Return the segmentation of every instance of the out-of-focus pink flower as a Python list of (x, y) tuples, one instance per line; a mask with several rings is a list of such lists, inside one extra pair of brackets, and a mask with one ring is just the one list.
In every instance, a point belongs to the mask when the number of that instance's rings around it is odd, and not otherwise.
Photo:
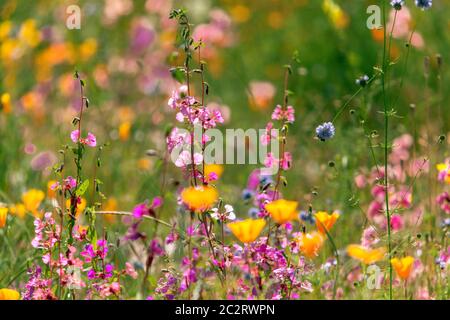
[(358, 174), (354, 179), (355, 184), (357, 188), (361, 189), (365, 187), (367, 184), (366, 177), (362, 174)]
[(266, 109), (272, 101), (276, 91), (275, 87), (269, 82), (252, 81), (249, 85), (249, 96), (250, 106), (256, 109)]
[(400, 215), (396, 214), (395, 214), (391, 216), (391, 227), (393, 231), (398, 231), (402, 229), (404, 225), (403, 220), (403, 219)]
[(52, 152), (48, 151), (44, 151), (39, 153), (32, 159), (30, 164), (32, 169), (36, 171), (41, 171), (52, 166), (56, 163), (57, 159), (56, 155)]

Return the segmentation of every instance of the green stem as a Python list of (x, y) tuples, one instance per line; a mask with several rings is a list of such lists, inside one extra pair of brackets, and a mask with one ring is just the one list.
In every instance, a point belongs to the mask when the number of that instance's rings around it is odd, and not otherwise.
[(384, 174), (385, 196), (385, 201), (387, 220), (388, 243), (389, 285), (389, 299), (392, 300), (393, 298), (392, 284), (393, 272), (392, 265), (390, 261), (392, 257), (391, 238), (391, 220), (389, 208), (389, 200), (388, 185), (389, 181), (388, 176), (388, 134), (389, 124), (388, 105), (386, 89), (386, 79), (388, 68), (388, 61), (389, 57), (387, 57), (387, 44), (386, 21), (386, 2), (387, 1), (383, 0), (383, 27), (384, 35), (383, 56), (382, 89), (384, 109), (384, 133), (385, 137), (384, 142), (384, 166), (385, 170)]

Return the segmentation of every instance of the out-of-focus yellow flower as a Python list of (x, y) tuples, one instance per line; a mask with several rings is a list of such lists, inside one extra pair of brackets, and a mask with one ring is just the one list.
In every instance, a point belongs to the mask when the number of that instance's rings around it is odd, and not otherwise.
[(11, 289), (6, 288), (2, 288), (1, 290), (0, 288), (0, 300), (20, 300), (20, 294), (18, 291)]
[(148, 158), (146, 157), (144, 157), (139, 159), (137, 164), (139, 169), (144, 170), (148, 170), (150, 169), (152, 165), (152, 161)]
[(121, 123), (128, 122), (133, 122), (133, 121), (135, 117), (135, 113), (132, 108), (131, 108), (127, 106), (123, 106), (118, 109), (117, 116)]
[(32, 91), (31, 91), (22, 96), (21, 98), (21, 102), (23, 106), (26, 111), (31, 111), (38, 107), (40, 102), (40, 98), (38, 94), (36, 92)]
[(284, 224), (293, 220), (298, 220), (298, 214), (297, 210), (298, 202), (294, 201), (290, 201), (283, 199), (278, 199), (280, 200), (273, 201), (265, 205), (265, 208), (269, 213), (272, 218), (276, 223), (280, 225)]
[[(117, 201), (114, 197), (110, 197), (106, 202), (103, 207), (104, 211), (117, 211), (118, 206), (118, 202)], [(103, 215), (105, 220), (109, 223), (114, 223), (116, 219), (116, 216), (112, 214), (107, 214)]]
[(54, 180), (49, 180), (47, 184), (47, 197), (51, 199), (55, 199), (56, 197), (56, 190), (53, 190), (52, 187), (54, 185), (58, 182)]
[(231, 231), (241, 242), (246, 243), (250, 243), (256, 240), (265, 226), (267, 222), (263, 219), (245, 219), (247, 220), (233, 222), (226, 224)]
[(391, 263), (393, 267), (397, 274), (401, 279), (406, 280), (408, 279), (411, 273), (413, 264), (415, 259), (411, 256), (407, 256), (405, 257), (400, 259), (396, 258), (391, 259)]
[(224, 169), (223, 165), (217, 164), (205, 164), (205, 166), (204, 171), (205, 169), (204, 176), (208, 178), (211, 173), (215, 173), (217, 176), (217, 178), (220, 178), (224, 170)]
[(300, 250), (306, 257), (311, 258), (318, 256), (319, 252), (322, 247), (324, 242), (324, 238), (322, 234), (316, 231), (312, 231), (314, 232), (306, 233), (301, 233), (301, 235), (295, 239), (297, 244), (298, 244)]
[(284, 17), (282, 13), (278, 11), (273, 11), (269, 13), (267, 20), (269, 26), (274, 29), (279, 29), (283, 26), (285, 18)]
[(72, 63), (74, 62), (74, 49), (73, 44), (69, 43), (56, 43), (51, 45), (36, 56), (35, 60), (35, 64), (37, 69), (36, 76), (38, 81), (43, 81), (48, 80), (51, 76), (52, 67), (60, 64), (65, 62)]
[(184, 204), (186, 204), (189, 209), (196, 212), (203, 212), (209, 210), (212, 206), (218, 199), (218, 194), (217, 190), (213, 187), (209, 186), (198, 186), (196, 187), (189, 187), (184, 189), (181, 194), (181, 198)]
[(22, 195), (22, 201), (27, 211), (31, 212), (35, 217), (39, 217), (43, 214), (38, 210), (41, 203), (44, 199), (45, 198), (45, 194), (43, 191), (35, 189), (30, 189)]
[(439, 163), (441, 164), (437, 164), (436, 167), (439, 173), (439, 177), (438, 177), (440, 181), (444, 181), (445, 183), (450, 184), (450, 165), (446, 163)]
[(77, 227), (79, 233), (81, 234), (87, 232), (87, 231), (89, 227), (85, 225), (78, 225), (78, 229)]
[(15, 60), (19, 59), (22, 55), (24, 51), (20, 48), (20, 44), (17, 39), (7, 38), (1, 44), (0, 51), (0, 55), (2, 59), (2, 60), (7, 61)]
[(81, 60), (86, 61), (90, 59), (97, 51), (98, 46), (97, 41), (93, 38), (89, 38), (81, 44), (79, 49), (80, 55)]
[(40, 42), (41, 40), (41, 35), (40, 31), (36, 28), (36, 24), (35, 20), (31, 19), (27, 19), (21, 26), (18, 37), (19, 37), (20, 41), (24, 43), (28, 46), (32, 48), (36, 47)]
[(12, 29), (13, 25), (11, 21), (9, 20), (7, 20), (0, 23), (0, 41), (1, 41), (7, 38), (9, 35)]
[(251, 14), (250, 10), (247, 6), (239, 4), (234, 6), (230, 9), (230, 13), (233, 19), (238, 23), (243, 23), (249, 20)]
[(1, 110), (5, 113), (9, 113), (12, 111), (11, 98), (9, 94), (10, 93), (3, 93), (0, 98), (1, 108)]
[(333, 214), (327, 214), (329, 213), (322, 211), (320, 211), (315, 214), (317, 230), (318, 229), (322, 234), (326, 234), (325, 229), (328, 231), (332, 228), (336, 221), (339, 217), (339, 213), (335, 212), (331, 213)]
[(352, 244), (347, 247), (347, 252), (349, 256), (357, 260), (358, 260), (367, 265), (375, 263), (383, 259), (386, 252), (386, 249), (383, 247), (372, 249), (367, 248), (361, 245), (353, 244)]
[(23, 219), (26, 215), (26, 211), (27, 211), (24, 204), (20, 203), (17, 203), (9, 208), (9, 211), (11, 215), (13, 215), (17, 216), (21, 219)]
[(131, 122), (127, 121), (125, 122), (124, 122), (119, 125), (118, 134), (121, 141), (125, 141), (129, 139), (131, 128)]
[(5, 227), (8, 214), (8, 208), (2, 207), (0, 207), (0, 228), (4, 228)]
[[(79, 215), (85, 210), (87, 203), (86, 199), (82, 198), (81, 199), (77, 206), (75, 215), (78, 220)], [(66, 202), (66, 208), (70, 209), (70, 199), (67, 199)]]
[(336, 29), (343, 29), (347, 27), (349, 23), (349, 18), (347, 14), (343, 11), (341, 7), (332, 0), (324, 0), (322, 6), (323, 10), (330, 20)]

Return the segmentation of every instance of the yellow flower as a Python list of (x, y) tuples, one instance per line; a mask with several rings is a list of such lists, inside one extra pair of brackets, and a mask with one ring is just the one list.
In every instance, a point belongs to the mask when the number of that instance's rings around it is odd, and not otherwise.
[(22, 219), (25, 217), (27, 211), (23, 203), (18, 203), (15, 205), (10, 207), (9, 210), (11, 214), (17, 216)]
[(1, 108), (2, 109), (4, 113), (9, 113), (12, 111), (11, 98), (9, 94), (7, 93), (3, 93), (0, 98), (0, 102)]
[(256, 240), (265, 226), (267, 222), (263, 219), (245, 219), (247, 220), (232, 222), (226, 225), (231, 231), (241, 242), (246, 243), (250, 243)]
[(181, 194), (181, 198), (184, 204), (186, 204), (190, 210), (197, 212), (203, 212), (209, 210), (212, 206), (218, 199), (218, 193), (216, 189), (210, 186), (200, 186), (196, 187), (189, 187), (184, 189)]
[(40, 190), (34, 189), (30, 189), (22, 195), (22, 201), (24, 205), (26, 210), (32, 213), (35, 217), (39, 217), (42, 215), (38, 210), (41, 203), (44, 200), (45, 196), (44, 192)]
[(372, 264), (377, 262), (383, 259), (386, 252), (386, 248), (382, 247), (374, 249), (370, 249), (360, 245), (354, 244), (352, 244), (347, 247), (347, 252), (349, 256), (355, 259), (360, 261), (365, 264)]
[[(103, 207), (104, 211), (117, 211), (118, 204), (116, 199), (114, 197), (110, 197), (106, 202)], [(107, 214), (103, 215), (105, 219), (108, 223), (114, 223), (116, 219), (116, 216), (112, 214)]]
[(281, 225), (293, 220), (298, 220), (298, 214), (297, 210), (298, 202), (294, 201), (290, 201), (282, 199), (278, 199), (280, 200), (273, 201), (265, 205), (265, 208), (269, 213), (272, 218), (277, 224)]
[(148, 158), (147, 157), (143, 157), (143, 158), (138, 159), (137, 164), (138, 168), (142, 170), (150, 170), (152, 166), (152, 161)]
[(36, 27), (36, 22), (32, 19), (28, 19), (23, 23), (19, 32), (19, 39), (24, 43), (30, 47), (35, 47), (40, 43), (41, 39), (41, 35), (39, 31)]
[(334, 211), (331, 215), (326, 212), (322, 211), (320, 211), (315, 214), (317, 230), (318, 229), (322, 234), (326, 234), (325, 229), (328, 231), (332, 228), (336, 221), (339, 217), (339, 213), (335, 212)]
[(406, 280), (408, 279), (411, 273), (413, 264), (415, 259), (411, 256), (407, 256), (405, 257), (400, 259), (396, 258), (391, 259), (391, 263), (393, 267), (397, 274), (401, 279)]
[(18, 291), (11, 289), (6, 288), (2, 288), (1, 290), (0, 288), (0, 300), (20, 300), (20, 294)]
[(310, 233), (302, 233), (299, 237), (295, 238), (300, 250), (303, 254), (309, 258), (313, 258), (317, 256), (318, 256), (320, 250), (324, 242), (324, 238), (322, 234), (316, 231), (314, 231)]
[(52, 186), (56, 184), (58, 182), (54, 180), (49, 180), (47, 184), (47, 197), (53, 199), (57, 198), (56, 197), (56, 190), (52, 190)]
[(250, 9), (246, 6), (238, 4), (231, 8), (230, 12), (232, 16), (236, 22), (241, 23), (246, 22), (250, 17), (250, 13), (251, 15)]
[(211, 173), (215, 173), (216, 174), (218, 178), (220, 178), (224, 170), (224, 169), (223, 165), (217, 164), (205, 164), (205, 170), (204, 175), (207, 179)]
[(93, 38), (89, 38), (81, 44), (79, 48), (80, 52), (80, 56), (81, 60), (86, 61), (90, 59), (97, 51), (97, 47), (98, 47), (97, 41)]
[(324, 0), (322, 6), (323, 10), (328, 17), (329, 19), (337, 29), (342, 29), (346, 27), (349, 23), (349, 18), (347, 14), (343, 11), (341, 7), (332, 0)]
[(2, 207), (0, 207), (0, 228), (4, 228), (5, 227), (8, 214), (8, 208)]
[(131, 123), (128, 121), (121, 123), (118, 130), (118, 133), (120, 140), (125, 141), (129, 139), (131, 128)]
[[(81, 213), (85, 210), (87, 203), (86, 199), (82, 198), (79, 204), (77, 206), (75, 215), (77, 219)], [(66, 207), (69, 208), (70, 208), (70, 199), (67, 199), (66, 202)]]
[(0, 41), (7, 38), (8, 37), (10, 32), (11, 32), (13, 26), (11, 21), (7, 20), (1, 23), (0, 24)]

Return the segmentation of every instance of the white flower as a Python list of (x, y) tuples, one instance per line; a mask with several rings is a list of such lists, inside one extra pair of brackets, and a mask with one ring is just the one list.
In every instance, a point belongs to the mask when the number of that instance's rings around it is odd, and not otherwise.
[(224, 212), (220, 212), (218, 208), (215, 208), (211, 209), (211, 217), (216, 220), (220, 220), (224, 222), (230, 220), (235, 220), (236, 218), (236, 216), (234, 212), (234, 208), (230, 205), (229, 206), (228, 204), (224, 206), (225, 211)]

